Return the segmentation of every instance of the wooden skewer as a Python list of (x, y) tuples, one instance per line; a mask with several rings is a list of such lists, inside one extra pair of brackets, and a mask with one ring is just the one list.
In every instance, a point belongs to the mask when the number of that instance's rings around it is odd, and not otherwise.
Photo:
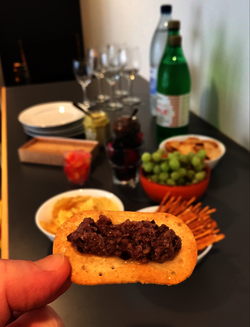
[(160, 204), (157, 210), (155, 211), (158, 212), (162, 212), (161, 209), (167, 200), (170, 195), (169, 191), (168, 194), (167, 192)]
[(206, 213), (209, 209), (211, 207), (207, 206), (201, 210), (200, 213), (201, 214), (202, 214)]
[(162, 207), (161, 212), (168, 212), (168, 211), (172, 204), (175, 198), (173, 197), (174, 198), (170, 198), (170, 200)]
[(201, 217), (199, 215), (199, 219), (201, 219), (203, 221), (207, 221), (205, 220), (211, 219), (210, 215), (205, 216)]
[(213, 208), (215, 209), (211, 209), (207, 211), (207, 214), (209, 214), (213, 213), (217, 211), (217, 209)]
[(211, 230), (207, 230), (199, 234), (195, 235), (195, 238), (196, 240), (203, 237), (207, 235), (211, 235)]
[(203, 229), (203, 226), (199, 225), (194, 228), (191, 228), (193, 229), (189, 228), (192, 230), (193, 233), (195, 233), (200, 230)]
[(196, 199), (197, 198), (193, 197), (188, 201), (187, 206), (187, 207), (191, 205), (190, 204), (194, 202)]
[(197, 249), (200, 250), (201, 250), (212, 244), (216, 242), (218, 242), (226, 237), (225, 236), (224, 234), (220, 234), (218, 235), (210, 235), (203, 238), (199, 240), (197, 240)]
[(185, 221), (185, 222), (188, 226), (189, 224), (197, 219), (197, 218), (194, 214), (194, 216), (189, 219), (190, 220)]
[(181, 197), (178, 197), (169, 210), (169, 213), (174, 214), (174, 210), (175, 212), (177, 208), (178, 210), (178, 204), (181, 199)]

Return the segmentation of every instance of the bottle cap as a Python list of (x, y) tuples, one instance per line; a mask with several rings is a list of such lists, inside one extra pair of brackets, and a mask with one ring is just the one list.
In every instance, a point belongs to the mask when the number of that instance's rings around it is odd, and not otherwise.
[(176, 20), (170, 20), (168, 23), (168, 29), (171, 30), (180, 30), (180, 21)]
[(179, 35), (171, 35), (169, 38), (169, 46), (181, 46), (182, 37)]
[(161, 13), (164, 14), (171, 14), (172, 10), (172, 6), (170, 5), (162, 5), (161, 8)]

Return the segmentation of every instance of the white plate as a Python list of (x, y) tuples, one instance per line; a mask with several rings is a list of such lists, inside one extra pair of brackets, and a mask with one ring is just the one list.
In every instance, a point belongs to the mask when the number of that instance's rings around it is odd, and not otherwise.
[(68, 132), (78, 128), (83, 127), (83, 119), (81, 119), (77, 121), (72, 123), (61, 126), (44, 128), (38, 127), (29, 126), (24, 124), (22, 124), (23, 128), (28, 131), (35, 133), (39, 133), (39, 132), (43, 133), (58, 132)]
[(225, 153), (226, 152), (226, 148), (224, 144), (216, 139), (213, 138), (208, 136), (192, 134), (187, 134), (189, 135), (182, 135), (168, 138), (162, 141), (159, 146), (159, 149), (166, 151), (165, 148), (164, 144), (168, 141), (183, 141), (189, 137), (194, 137), (198, 138), (202, 140), (210, 140), (215, 142), (218, 144), (221, 151), (221, 155), (218, 157), (212, 160), (205, 160), (205, 163), (207, 163), (211, 170), (212, 169), (214, 168)]
[(54, 131), (46, 132), (36, 131), (38, 132), (32, 131), (24, 127), (23, 128), (25, 133), (30, 136), (34, 137), (39, 136), (47, 136), (64, 137), (70, 137), (80, 135), (84, 133), (84, 128), (82, 125), (81, 127), (74, 129), (70, 130), (72, 131), (63, 132), (59, 131), (60, 132)]
[(49, 133), (47, 134), (36, 133), (28, 131), (23, 130), (25, 131), (24, 132), (28, 135), (32, 137), (46, 136), (61, 137), (68, 137), (68, 138), (80, 135), (84, 133), (84, 130), (80, 131), (72, 132), (65, 134), (57, 133), (53, 134), (53, 135)]
[[(211, 249), (212, 247), (212, 245), (210, 245), (207, 247), (198, 255), (197, 260), (197, 264), (206, 256)], [(138, 210), (138, 212), (155, 212), (157, 210), (158, 206), (150, 206), (152, 207), (148, 207)]]
[(19, 122), (24, 125), (36, 127), (43, 127), (41, 128), (60, 126), (74, 122), (84, 117), (84, 113), (78, 109), (70, 102), (51, 102), (49, 103), (45, 103), (36, 105), (28, 108), (21, 112), (18, 117)]
[(95, 197), (106, 197), (111, 200), (111, 201), (117, 205), (119, 211), (124, 211), (124, 206), (120, 199), (115, 195), (112, 193), (108, 192), (104, 190), (94, 189), (77, 189), (79, 190), (66, 191), (68, 192), (61, 193), (49, 199), (40, 206), (37, 211), (35, 215), (35, 222), (39, 230), (43, 233), (53, 242), (55, 235), (51, 233), (48, 232), (41, 227), (39, 223), (41, 221), (50, 221), (51, 216), (53, 207), (55, 203), (55, 202), (64, 197), (84, 196), (89, 195)]

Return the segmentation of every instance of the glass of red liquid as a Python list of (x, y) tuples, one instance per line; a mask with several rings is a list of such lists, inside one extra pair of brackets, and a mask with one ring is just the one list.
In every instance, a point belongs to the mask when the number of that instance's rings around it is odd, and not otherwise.
[(140, 163), (141, 163), (142, 145), (139, 145), (133, 148), (124, 148), (126, 149), (119, 148), (121, 149), (115, 147), (113, 141), (108, 141), (106, 144), (106, 151), (111, 168), (112, 172), (113, 183), (117, 185), (128, 185), (132, 187), (135, 187), (139, 180), (139, 172), (138, 174)]
[(130, 116), (122, 115), (116, 119), (113, 125), (113, 138), (106, 143), (106, 151), (111, 168), (112, 172), (113, 180), (114, 184), (123, 185), (129, 185), (135, 187), (139, 180), (138, 169), (141, 161), (141, 157), (143, 144), (143, 134), (141, 133), (140, 124), (138, 120), (135, 116), (138, 110), (137, 108)]

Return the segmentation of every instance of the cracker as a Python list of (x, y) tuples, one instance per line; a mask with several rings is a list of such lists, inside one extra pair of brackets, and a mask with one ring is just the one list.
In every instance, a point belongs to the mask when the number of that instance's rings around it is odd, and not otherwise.
[[(59, 229), (55, 237), (53, 248), (53, 253), (64, 253), (69, 260), (72, 268), (71, 275), (71, 279), (75, 284), (90, 285), (110, 284), (133, 283), (172, 285), (177, 284), (183, 281), (191, 275), (196, 264), (197, 260), (197, 248), (195, 239), (191, 231), (182, 220), (170, 214), (164, 213), (155, 213), (102, 211), (97, 210), (95, 211), (87, 211), (76, 214), (67, 220)], [(132, 221), (155, 220), (156, 224), (160, 225), (164, 224), (175, 231), (182, 241), (182, 247), (177, 256), (172, 260), (161, 263), (150, 262), (145, 265), (134, 260), (129, 260), (125, 261), (117, 257), (113, 256), (107, 257), (81, 253), (75, 250), (71, 243), (67, 241), (67, 236), (77, 228), (84, 218), (90, 217), (97, 221), (102, 213), (112, 220), (113, 224), (119, 224), (128, 219)]]

